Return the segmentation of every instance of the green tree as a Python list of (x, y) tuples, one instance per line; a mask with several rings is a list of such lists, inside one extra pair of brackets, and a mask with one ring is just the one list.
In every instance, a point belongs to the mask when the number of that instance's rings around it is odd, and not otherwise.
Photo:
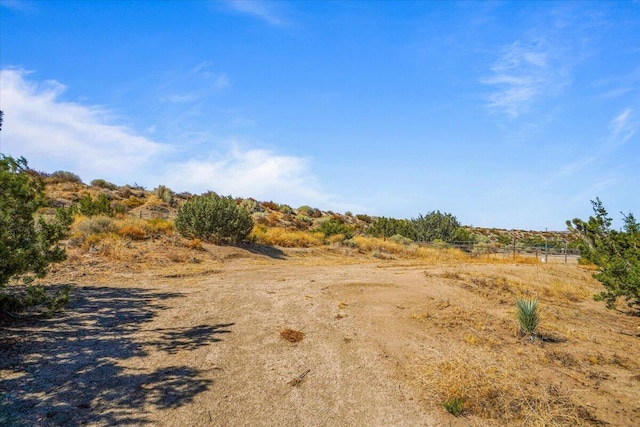
[(111, 207), (109, 199), (107, 195), (102, 192), (94, 201), (90, 194), (85, 194), (74, 204), (73, 209), (80, 214), (87, 216), (103, 215), (112, 216), (115, 210)]
[(186, 202), (178, 209), (175, 224), (176, 228), (181, 235), (188, 238), (199, 238), (204, 241), (218, 244), (225, 243), (237, 244), (246, 239), (252, 230), (253, 226), (253, 221), (249, 212), (237, 204), (231, 196), (225, 197), (217, 196), (214, 192), (192, 198)]
[(447, 242), (451, 242), (461, 235), (459, 232), (461, 225), (455, 216), (449, 213), (442, 213), (439, 211), (433, 211), (428, 213), (424, 216), (420, 215), (412, 220), (417, 241), (421, 241), (430, 242), (437, 239)]
[(595, 296), (596, 300), (604, 300), (608, 308), (614, 308), (619, 297), (623, 297), (630, 308), (640, 311), (640, 226), (631, 212), (627, 215), (622, 214), (624, 222), (622, 230), (616, 230), (611, 228), (612, 221), (599, 198), (592, 202), (594, 214), (586, 221), (577, 218), (567, 222), (568, 229), (577, 237), (581, 262), (589, 262), (597, 265), (599, 270), (593, 277), (603, 284), (606, 290)]
[(354, 235), (354, 228), (336, 219), (333, 218), (328, 220), (321, 223), (317, 230), (321, 232), (326, 236), (329, 236), (341, 234), (343, 235), (345, 239), (351, 239)]
[(21, 278), (28, 283), (36, 277), (45, 277), (49, 263), (59, 262), (66, 258), (65, 250), (58, 243), (61, 239), (65, 238), (72, 220), (70, 210), (58, 209), (54, 220), (46, 221), (41, 217), (36, 220), (36, 212), (46, 204), (43, 180), (28, 173), (27, 161), (23, 158), (16, 159), (0, 154), (0, 288), (11, 280)]
[(395, 235), (399, 235), (415, 241), (415, 231), (412, 222), (408, 220), (382, 217), (379, 217), (367, 228), (368, 233), (376, 237), (381, 237), (385, 239)]

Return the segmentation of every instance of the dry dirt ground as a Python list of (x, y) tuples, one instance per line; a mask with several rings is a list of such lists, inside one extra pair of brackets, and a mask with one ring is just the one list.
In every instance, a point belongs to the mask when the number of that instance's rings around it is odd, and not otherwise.
[[(34, 426), (65, 425), (266, 426), (453, 426), (482, 425), (640, 425), (640, 318), (607, 309), (590, 296), (600, 288), (586, 268), (558, 263), (535, 264), (453, 259), (381, 259), (340, 249), (281, 250), (272, 248), (207, 247), (184, 256), (167, 246), (142, 242), (134, 257), (105, 258), (94, 254), (74, 254), (45, 279), (48, 285), (74, 284), (69, 307), (51, 318), (13, 317), (0, 326), (0, 424)], [(540, 297), (543, 341), (518, 336), (513, 301), (519, 296)], [(457, 418), (442, 407), (452, 393), (464, 398), (464, 411)], [(304, 333), (302, 340), (293, 344), (280, 335), (287, 328)]]

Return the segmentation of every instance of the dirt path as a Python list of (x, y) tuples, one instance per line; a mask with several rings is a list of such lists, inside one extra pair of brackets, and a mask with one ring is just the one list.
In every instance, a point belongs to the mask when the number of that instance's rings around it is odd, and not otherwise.
[[(273, 426), (325, 426), (329, 425), (388, 426), (488, 425), (487, 421), (476, 418), (457, 419), (446, 413), (439, 404), (425, 404), (425, 396), (411, 374), (418, 359), (457, 345), (470, 329), (460, 323), (452, 303), (458, 301), (470, 312), (487, 312), (486, 299), (437, 275), (453, 266), (430, 266), (410, 262), (292, 256), (286, 259), (230, 251), (229, 257), (211, 260), (195, 267), (191, 273), (181, 267), (133, 268), (123, 263), (96, 264), (81, 271), (68, 265), (49, 278), (59, 283), (77, 283), (68, 310), (54, 319), (16, 320), (3, 327), (1, 341), (0, 425), (60, 425)], [(493, 302), (491, 310), (497, 324), (513, 315), (510, 308)], [(279, 335), (285, 327), (305, 332), (303, 341), (291, 344)], [(428, 325), (423, 320), (439, 310), (445, 313)], [(635, 398), (639, 390), (635, 384), (627, 398)], [(447, 332), (450, 327), (457, 328), (452, 342)], [(631, 418), (620, 417), (620, 426)]]

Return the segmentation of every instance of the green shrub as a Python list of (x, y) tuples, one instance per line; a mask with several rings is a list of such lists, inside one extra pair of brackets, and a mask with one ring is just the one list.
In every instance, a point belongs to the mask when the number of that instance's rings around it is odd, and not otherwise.
[(416, 240), (428, 242), (439, 239), (445, 242), (451, 242), (456, 239), (456, 235), (461, 226), (456, 217), (449, 213), (442, 213), (439, 211), (433, 211), (428, 213), (424, 216), (420, 215), (416, 218), (412, 219)]
[(90, 182), (91, 186), (94, 186), (103, 188), (111, 190), (115, 190), (118, 189), (118, 186), (114, 184), (103, 179), (95, 179)]
[(375, 237), (380, 237), (385, 239), (395, 235), (400, 235), (410, 239), (415, 240), (415, 234), (412, 222), (407, 220), (402, 220), (393, 218), (379, 217), (367, 228), (367, 232)]
[(516, 302), (516, 316), (519, 324), (520, 330), (523, 334), (534, 336), (535, 334), (540, 322), (538, 311), (538, 300), (532, 300), (518, 299)]
[(105, 193), (101, 194), (94, 200), (90, 194), (85, 194), (73, 205), (73, 209), (78, 213), (87, 216), (103, 215), (112, 216), (115, 212), (113, 208), (111, 207), (109, 199)]
[(311, 216), (311, 214), (314, 210), (315, 209), (307, 205), (302, 205), (297, 209), (298, 213), (306, 216)]
[(463, 412), (464, 408), (464, 400), (458, 397), (454, 397), (444, 402), (443, 405), (447, 411), (451, 414), (457, 417)]
[(596, 300), (605, 300), (607, 308), (614, 308), (619, 297), (624, 297), (628, 306), (640, 314), (640, 225), (635, 219), (632, 213), (623, 216), (624, 224), (622, 230), (615, 230), (611, 228), (612, 221), (600, 200), (596, 198), (592, 203), (595, 216), (591, 216), (587, 222), (576, 218), (572, 222), (567, 221), (568, 228), (577, 239), (581, 263), (592, 263), (598, 266), (599, 271), (592, 276), (603, 284), (606, 290), (595, 296)]
[(57, 209), (55, 220), (46, 221), (41, 217), (36, 221), (34, 216), (38, 209), (45, 205), (46, 199), (42, 180), (26, 173), (28, 167), (25, 158), (15, 159), (0, 154), (0, 216), (0, 288), (13, 279), (21, 278), (27, 283), (35, 277), (45, 277), (49, 263), (60, 262), (66, 258), (65, 250), (57, 243), (67, 236), (72, 219), (71, 212), (65, 209)]
[(171, 206), (173, 205), (174, 201), (174, 197), (175, 193), (169, 188), (163, 185), (160, 185), (154, 189), (154, 192), (158, 198), (167, 204)]
[(350, 226), (336, 219), (332, 219), (323, 222), (317, 229), (319, 231), (323, 233), (327, 237), (340, 234), (343, 235), (345, 240), (351, 239), (355, 233), (354, 229)]
[(237, 204), (231, 196), (225, 197), (220, 197), (214, 194), (206, 194), (194, 198), (186, 202), (178, 209), (175, 224), (177, 231), (186, 238), (198, 238), (204, 241), (218, 244), (225, 243), (238, 244), (249, 236), (253, 227), (253, 221), (248, 211)]
[(59, 310), (67, 305), (69, 301), (69, 297), (71, 286), (67, 285), (58, 290), (52, 295), (48, 297), (45, 287), (41, 285), (34, 286), (29, 284), (23, 292), (15, 292), (11, 294), (0, 294), (0, 313), (8, 312), (11, 313), (18, 313), (35, 306), (46, 304), (47, 308), (43, 314), (48, 316)]
[(405, 237), (399, 234), (395, 234), (389, 238), (389, 240), (395, 243), (406, 245), (413, 243), (414, 242), (410, 239)]
[(263, 211), (263, 209), (256, 200), (251, 198), (246, 198), (248, 199), (244, 199), (240, 202), (240, 206), (245, 209), (251, 214), (261, 212)]
[(74, 224), (73, 231), (81, 233), (85, 236), (93, 235), (114, 233), (118, 231), (118, 227), (112, 218), (105, 216), (98, 216), (94, 217), (83, 219)]
[(503, 245), (512, 245), (513, 243), (513, 237), (510, 235), (506, 233), (498, 235), (497, 240), (497, 241)]
[(364, 214), (357, 214), (356, 217), (357, 219), (366, 223), (369, 224), (373, 222), (373, 220), (371, 216)]
[(52, 183), (63, 183), (67, 182), (74, 183), (82, 183), (81, 178), (77, 175), (71, 172), (65, 171), (55, 171), (46, 178), (47, 182)]

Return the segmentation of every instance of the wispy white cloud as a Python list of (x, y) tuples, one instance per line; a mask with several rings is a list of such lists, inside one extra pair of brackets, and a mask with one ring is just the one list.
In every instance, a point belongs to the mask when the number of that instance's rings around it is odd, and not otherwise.
[(169, 147), (137, 135), (128, 128), (110, 123), (112, 114), (107, 110), (98, 106), (87, 106), (74, 102), (62, 101), (61, 97), (67, 88), (57, 81), (48, 81), (41, 83), (28, 82), (25, 77), (30, 73), (23, 70), (11, 69), (0, 70), (1, 108), (5, 114), (2, 135), (2, 150), (13, 155), (23, 155), (29, 159), (34, 166), (58, 169), (70, 169), (86, 177), (111, 176), (124, 175), (140, 169), (151, 157), (167, 151)]
[(559, 176), (565, 177), (573, 175), (579, 172), (594, 162), (598, 158), (595, 156), (588, 156), (567, 164), (560, 168), (559, 172)]
[(159, 101), (163, 103), (169, 103), (182, 104), (195, 102), (231, 87), (231, 82), (225, 73), (217, 73), (212, 70), (213, 64), (208, 60), (197, 65), (188, 71), (178, 72), (174, 71), (166, 74), (159, 77), (161, 81), (159, 92), (165, 92), (159, 97)]
[[(178, 191), (200, 192), (210, 190), (220, 193), (275, 200), (293, 204), (317, 204), (334, 208), (341, 206), (334, 197), (324, 192), (312, 174), (307, 159), (279, 154), (272, 151), (240, 147), (240, 143), (232, 142), (231, 149), (220, 152), (211, 149), (207, 152), (184, 152), (183, 147), (189, 146), (189, 141), (176, 141), (166, 144), (138, 135), (134, 130), (113, 123), (113, 114), (105, 108), (62, 100), (66, 87), (55, 80), (36, 84), (28, 79), (30, 73), (23, 70), (5, 69), (0, 71), (0, 108), (5, 112), (0, 150), (4, 153), (15, 156), (25, 156), (32, 167), (43, 171), (68, 170), (78, 174), (86, 181), (96, 178), (103, 178), (119, 184), (138, 182), (148, 187), (164, 184)], [(178, 153), (184, 161), (173, 160)]]
[(612, 119), (609, 126), (611, 131), (609, 141), (610, 145), (622, 145), (635, 135), (640, 125), (640, 123), (635, 117), (634, 110), (630, 108), (627, 108)]
[(262, 20), (272, 26), (280, 26), (285, 24), (286, 22), (279, 12), (277, 11), (275, 3), (267, 0), (229, 0), (227, 2), (233, 10), (255, 17)]
[(222, 154), (209, 155), (207, 159), (192, 159), (182, 163), (172, 165), (164, 175), (164, 180), (177, 187), (188, 188), (200, 192), (211, 190), (263, 199), (285, 200), (298, 202), (327, 200), (327, 196), (318, 190), (318, 185), (310, 174), (307, 160), (299, 157), (280, 155), (267, 150), (257, 149), (241, 150), (238, 143), (233, 142), (231, 149)]
[(622, 87), (618, 88), (612, 89), (600, 95), (604, 98), (618, 98), (623, 96), (633, 91), (634, 91), (634, 89), (630, 87)]
[(25, 0), (0, 0), (0, 6), (5, 7), (12, 10), (20, 12), (31, 13), (37, 12), (38, 9), (33, 1)]
[(541, 39), (530, 43), (515, 42), (503, 48), (501, 54), (491, 67), (491, 75), (480, 80), (484, 84), (496, 88), (488, 97), (488, 107), (493, 111), (501, 112), (515, 118), (529, 111), (533, 103), (544, 96), (555, 94), (566, 82), (566, 72), (562, 66), (558, 64), (552, 51)]

